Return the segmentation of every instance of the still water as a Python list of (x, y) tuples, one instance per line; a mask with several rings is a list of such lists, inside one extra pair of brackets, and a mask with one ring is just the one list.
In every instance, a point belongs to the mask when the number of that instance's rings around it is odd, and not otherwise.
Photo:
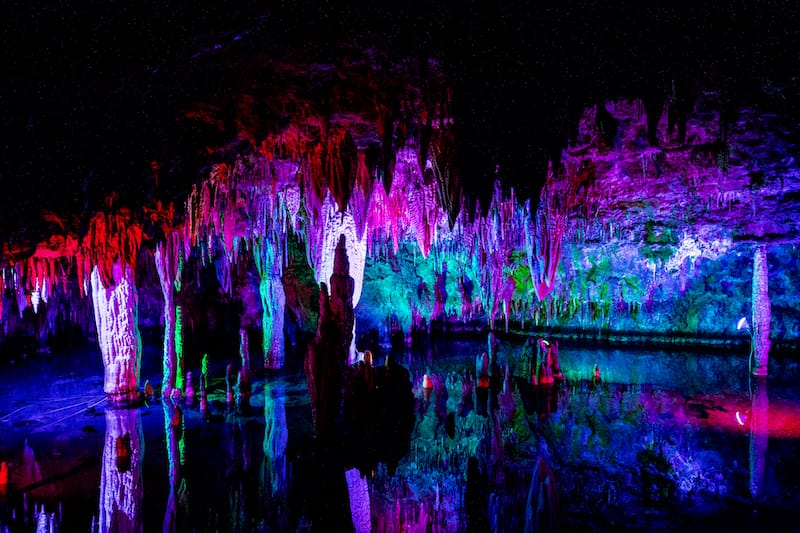
[[(800, 365), (791, 357), (773, 357), (767, 382), (748, 380), (747, 354), (587, 348), (562, 342), (558, 356), (566, 381), (547, 388), (526, 386), (513, 378), (524, 339), (500, 340), (497, 358), (499, 373), (488, 390), (477, 385), (475, 357), (487, 348), (484, 339), (429, 342), (405, 351), (375, 351), (375, 365), (383, 365), (387, 355), (408, 374), (414, 399), (406, 412), (361, 410), (363, 432), (348, 442), (348, 457), (394, 457), (389, 463), (347, 462), (314, 440), (310, 400), (304, 374), (291, 371), (254, 378), (248, 411), (228, 403), (224, 366), (238, 361), (212, 361), (207, 403), (152, 399), (137, 409), (108, 409), (102, 394), (102, 364), (93, 346), (4, 363), (0, 385), (0, 458), (8, 467), (8, 485), (0, 485), (0, 526), (12, 531), (518, 531), (544, 521), (565, 531), (733, 531), (743, 527), (797, 530), (800, 516)], [(158, 346), (146, 346), (141, 380), (159, 384)], [(404, 417), (412, 421), (407, 430), (392, 433)], [(601, 372), (601, 382), (592, 381), (595, 367)]]

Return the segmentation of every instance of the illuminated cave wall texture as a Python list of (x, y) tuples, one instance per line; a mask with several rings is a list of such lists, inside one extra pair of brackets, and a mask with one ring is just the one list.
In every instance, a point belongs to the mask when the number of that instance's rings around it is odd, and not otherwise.
[[(392, 315), (407, 337), (414, 322), (435, 323), (443, 316), (471, 327), (505, 329), (546, 328), (602, 337), (612, 333), (694, 339), (743, 337), (735, 328), (738, 319), (751, 313), (753, 252), (757, 243), (767, 243), (773, 338), (777, 343), (796, 343), (800, 335), (800, 313), (797, 308), (800, 273), (796, 257), (798, 170), (791, 155), (795, 147), (771, 115), (744, 109), (721, 142), (719, 113), (701, 98), (680, 139), (664, 113), (656, 125), (657, 146), (653, 146), (641, 102), (620, 101), (587, 108), (557, 170), (551, 167), (538, 202), (516, 200), (514, 191), (497, 185), (488, 207), (478, 205), (475, 214), (452, 203), (448, 190), (450, 133), (445, 121), (433, 129), (427, 153), (411, 137), (395, 149), (391, 164), (378, 171), (363, 145), (374, 133), (346, 123), (334, 125), (324, 147), (314, 140), (290, 137), (294, 127), (262, 144), (261, 150), (215, 166), (187, 197), (182, 216), (175, 216), (176, 206), (148, 206), (148, 236), (170, 239), (186, 259), (180, 291), (175, 292), (175, 304), (182, 306), (187, 356), (195, 359), (221, 335), (237, 346), (239, 328), (245, 328), (263, 351), (277, 335), (262, 335), (265, 313), (281, 313), (271, 287), (281, 279), (288, 347), (315, 332), (318, 284), (329, 276), (337, 235), (346, 234), (349, 262), (355, 285), (357, 337), (376, 329), (382, 343), (387, 340)], [(32, 346), (42, 346), (53, 333), (71, 329), (90, 335), (94, 326), (86, 279), (94, 264), (106, 280), (116, 259), (135, 267), (141, 327), (163, 327), (164, 300), (150, 242), (129, 210), (95, 214), (82, 240), (62, 221), (63, 234), (39, 245), (32, 257), (3, 269), (2, 323), (4, 345), (24, 339)]]
[[(648, 336), (664, 341), (687, 341), (740, 340), (747, 336), (736, 329), (738, 320), (751, 314), (753, 251), (750, 244), (730, 245), (723, 252), (717, 251), (714, 258), (686, 256), (683, 261), (675, 260), (682, 244), (565, 244), (558, 270), (556, 287), (545, 302), (530, 305), (528, 268), (517, 255), (515, 268), (508, 269), (519, 284), (514, 288), (509, 327), (512, 331), (543, 330), (599, 338), (613, 335), (621, 339), (630, 336), (633, 341)], [(422, 257), (411, 247), (402, 247), (396, 256), (371, 258), (367, 263), (362, 304), (356, 311), (360, 335), (373, 327), (386, 337), (389, 318), (394, 313), (407, 333), (415, 313), (430, 322), (440, 260)], [(769, 288), (772, 307), (771, 337), (776, 344), (795, 343), (800, 336), (800, 311), (796, 305), (800, 281), (796, 246), (775, 245), (768, 248)], [(473, 316), (463, 315), (464, 302), (460, 288), (460, 260), (456, 257), (447, 257), (446, 298), (444, 309), (452, 324), (449, 328), (488, 328), (488, 315), (481, 309), (477, 286), (473, 291)], [(506, 326), (502, 313), (497, 314), (495, 328), (501, 330)], [(428, 290), (418, 290), (423, 282)]]

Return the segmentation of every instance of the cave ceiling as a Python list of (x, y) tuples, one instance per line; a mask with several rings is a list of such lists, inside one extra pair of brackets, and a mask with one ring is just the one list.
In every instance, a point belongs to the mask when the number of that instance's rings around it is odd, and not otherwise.
[[(495, 179), (522, 199), (537, 199), (550, 168), (592, 166), (593, 189), (583, 184), (578, 209), (624, 226), (638, 215), (705, 226), (726, 225), (740, 238), (797, 240), (798, 173), (795, 158), (799, 132), (798, 8), (792, 1), (742, 2), (657, 6), (634, 2), (509, 3), (420, 1), (390, 5), (359, 0), (330, 2), (308, 0), (299, 2), (241, 2), (198, 8), (182, 2), (107, 2), (97, 6), (9, 4), (3, 25), (3, 82), (0, 94), (0, 184), (2, 188), (0, 235), (8, 250), (24, 250), (62, 225), (81, 235), (90, 214), (113, 202), (136, 209), (157, 196), (180, 204), (213, 164), (249, 153), (286, 156), (320, 142), (335, 128), (345, 128), (355, 148), (366, 153), (373, 179), (391, 180), (392, 152), (409, 143), (424, 156), (433, 130), (447, 131), (449, 175), (469, 211), (488, 206)], [(693, 169), (715, 165), (721, 171), (717, 180)], [(771, 224), (751, 224), (756, 210)], [(747, 200), (758, 188), (759, 204)]]

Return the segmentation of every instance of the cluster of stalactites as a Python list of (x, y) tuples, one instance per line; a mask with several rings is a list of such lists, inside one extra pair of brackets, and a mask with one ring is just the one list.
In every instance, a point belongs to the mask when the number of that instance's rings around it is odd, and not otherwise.
[(303, 222), (299, 213), (303, 207), (296, 180), (298, 164), (285, 160), (271, 160), (261, 157), (239, 158), (234, 165), (220, 164), (215, 166), (209, 178), (194, 187), (186, 203), (186, 221), (184, 225), (184, 243), (186, 256), (196, 247), (203, 264), (213, 263), (220, 254), (224, 259), (216, 265), (224, 271), (220, 273), (221, 282), (228, 292), (232, 289), (230, 277), (230, 265), (237, 263), (239, 254), (244, 247), (250, 250), (260, 272), (282, 267), (284, 260), (275, 260), (282, 257), (286, 239), (290, 231), (301, 231)]
[(100, 279), (106, 289), (115, 285), (113, 272), (114, 264), (118, 261), (128, 266), (135, 272), (138, 252), (143, 238), (143, 232), (130, 210), (124, 208), (113, 212), (98, 212), (90, 219), (88, 234), (84, 237), (80, 251), (76, 255), (78, 278), (83, 291), (94, 267), (97, 267)]
[(307, 258), (318, 282), (328, 282), (332, 271), (333, 252), (341, 234), (346, 237), (351, 274), (356, 283), (354, 301), (359, 301), (365, 258), (377, 246), (383, 248), (388, 241), (396, 253), (401, 242), (414, 240), (424, 258), (434, 250), (459, 257), (464, 267), (460, 275), (469, 275), (475, 283), (483, 306), (493, 316), (503, 305), (507, 309), (516, 287), (508, 259), (515, 253), (525, 253), (530, 271), (531, 297), (543, 301), (554, 287), (568, 211), (573, 201), (568, 181), (566, 187), (551, 173), (538, 201), (519, 202), (512, 190), (504, 189), (497, 183), (489, 207), (476, 206), (476, 213), (466, 213), (458, 190), (446, 128), (435, 132), (422, 149), (418, 138), (393, 151), (390, 176), (380, 180), (368, 160), (368, 152), (356, 145), (346, 125), (330, 125), (323, 141), (301, 150), (288, 151), (273, 142), (274, 154), (263, 149), (257, 154), (241, 157), (233, 165), (218, 164), (206, 180), (194, 188), (188, 200), (184, 239), (187, 251), (199, 246), (204, 263), (212, 261), (221, 254), (226, 260), (216, 262), (223, 286), (230, 290), (230, 268), (244, 247), (252, 253), (261, 277), (275, 277), (285, 260), (286, 238), (293, 231), (306, 245)]

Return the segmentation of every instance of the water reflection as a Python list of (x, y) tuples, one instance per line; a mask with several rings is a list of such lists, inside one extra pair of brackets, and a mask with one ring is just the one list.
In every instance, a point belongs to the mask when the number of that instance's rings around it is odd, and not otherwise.
[[(290, 375), (253, 383), (253, 413), (246, 415), (227, 403), (225, 372), (200, 387), (201, 402), (165, 401), (136, 409), (108, 410), (98, 418), (89, 411), (76, 415), (74, 427), (47, 435), (30, 429), (37, 419), (0, 428), (17, 429), (11, 441), (14, 453), (0, 457), (8, 462), (10, 482), (6, 499), (0, 499), (0, 526), (24, 520), (25, 530), (61, 521), (61, 500), (69, 527), (103, 531), (470, 531), (520, 531), (544, 523), (560, 523), (563, 530), (644, 530), (695, 529), (697, 514), (724, 529), (758, 507), (749, 525), (764, 526), (771, 517), (787, 516), (800, 504), (797, 469), (800, 446), (800, 409), (794, 375), (770, 376), (769, 396), (766, 380), (755, 380), (749, 395), (747, 372), (721, 377), (720, 372), (747, 369), (741, 361), (712, 356), (678, 354), (592, 353), (561, 346), (558, 354), (566, 381), (543, 386), (524, 379), (532, 370), (515, 371), (524, 345), (500, 342), (494, 364), (483, 365), (484, 342), (431, 347), (398, 360), (409, 362), (411, 371), (390, 356), (387, 366), (358, 364), (348, 368), (335, 438), (321, 440), (314, 435), (305, 379)], [(64, 468), (72, 463), (52, 450), (76, 450), (53, 444), (71, 430), (70, 442), (91, 442), (91, 423), (101, 432), (86, 454), (103, 458), (94, 468)], [(99, 474), (101, 487), (83, 503), (68, 496), (69, 487), (96, 490)], [(481, 383), (479, 373), (489, 368), (489, 379)], [(596, 366), (603, 370), (601, 381), (593, 375)], [(100, 516), (91, 526), (99, 499)], [(87, 517), (76, 517), (76, 504)]]
[(168, 398), (163, 400), (162, 404), (168, 467), (169, 495), (166, 504), (163, 525), (163, 532), (172, 532), (185, 531), (188, 520), (188, 496), (186, 480), (182, 475), (182, 468), (185, 462), (184, 418), (181, 406)]
[(105, 410), (106, 428), (106, 435), (103, 455), (100, 488), (99, 528), (101, 532), (130, 533), (143, 532), (142, 511), (143, 486), (142, 481), (142, 460), (144, 453), (144, 442), (139, 409), (112, 409)]
[(258, 529), (262, 518), (262, 511), (260, 495), (261, 464), (264, 457), (262, 446), (264, 435), (263, 426), (253, 418), (241, 416), (231, 409), (227, 414), (224, 426), (224, 438), (227, 449), (224, 466), (228, 508), (227, 509), (228, 518), (227, 531), (253, 531)]
[(769, 437), (769, 403), (766, 378), (753, 378), (752, 405), (750, 423), (750, 495), (755, 503), (761, 499), (764, 481), (766, 457)]
[(263, 499), (266, 503), (265, 512), (265, 518), (270, 530), (275, 531), (288, 531), (288, 473), (286, 451), (289, 436), (286, 415), (285, 401), (286, 397), (285, 387), (281, 384), (272, 384), (267, 380), (264, 385), (264, 411), (265, 427), (263, 445), (264, 461), (263, 459), (261, 486), (266, 487), (266, 493)]

